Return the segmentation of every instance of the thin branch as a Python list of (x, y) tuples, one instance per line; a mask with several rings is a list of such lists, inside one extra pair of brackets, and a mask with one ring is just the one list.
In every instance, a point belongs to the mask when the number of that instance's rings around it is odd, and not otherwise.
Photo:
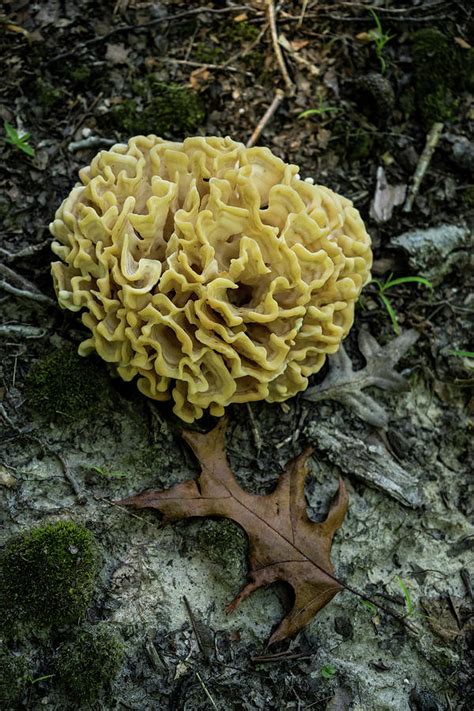
[(427, 136), (425, 146), (419, 160), (412, 182), (407, 199), (402, 210), (407, 213), (411, 212), (415, 198), (418, 194), (422, 180), (429, 166), (432, 156), (441, 136), (444, 127), (444, 123), (434, 123)]
[(183, 594), (183, 600), (195, 635), (199, 649), (204, 658), (209, 662), (209, 656), (206, 651), (197, 625), (195, 617), (190, 604), (186, 596)]
[(46, 333), (46, 329), (24, 324), (2, 324), (0, 327), (0, 337), (10, 338), (21, 337), (28, 339), (38, 339), (43, 337)]
[(119, 142), (117, 140), (91, 135), (86, 138), (76, 141), (71, 142), (68, 146), (68, 151), (72, 153), (80, 150), (92, 148), (103, 147), (110, 147), (117, 144)]
[(5, 278), (0, 281), (0, 288), (9, 293), (18, 296), (39, 302), (51, 304), (55, 303), (51, 298), (45, 295), (32, 283), (24, 277), (20, 275), (12, 269), (3, 264), (0, 264), (0, 274)]
[(285, 97), (285, 93), (281, 89), (277, 89), (275, 95), (271, 104), (258, 124), (247, 143), (246, 146), (251, 147), (256, 144), (262, 132), (273, 116)]
[(249, 416), (251, 424), (251, 427), (254, 439), (255, 446), (257, 450), (257, 453), (259, 453), (261, 449), (262, 445), (262, 440), (259, 428), (253, 411), (250, 402), (246, 403)]
[(221, 66), (224, 68), (228, 66), (233, 64), (237, 59), (244, 57), (257, 46), (259, 45), (261, 41), (268, 29), (269, 26), (267, 22), (262, 28), (255, 40), (253, 42), (229, 57)]
[(206, 69), (211, 69), (236, 73), (240, 73), (244, 74), (248, 76), (253, 76), (252, 73), (246, 70), (237, 68), (226, 63), (222, 64), (209, 63), (205, 63), (191, 60), (182, 59), (166, 58), (162, 58), (160, 60), (168, 63), (181, 65), (194, 67)]
[(294, 92), (294, 85), (289, 75), (278, 39), (275, 10), (273, 0), (266, 0), (266, 4), (274, 52), (283, 78), (286, 86), (286, 91), (289, 96)]
[(297, 28), (300, 28), (302, 25), (306, 11), (308, 3), (308, 0), (303, 0), (302, 10), (297, 23)]
[(30, 245), (18, 251), (13, 253), (8, 250), (4, 248), (0, 247), (0, 253), (3, 254), (8, 261), (13, 261), (17, 259), (21, 259), (27, 257), (33, 256), (47, 247), (51, 244), (51, 239), (49, 238), (38, 244)]
[(21, 298), (25, 298), (40, 303), (46, 303), (50, 305), (54, 304), (53, 300), (39, 292), (22, 289), (13, 286), (4, 280), (0, 280), (0, 288), (8, 293), (17, 296)]
[(211, 705), (215, 711), (218, 711), (218, 708), (213, 698), (207, 688), (198, 671), (195, 672), (197, 678)]

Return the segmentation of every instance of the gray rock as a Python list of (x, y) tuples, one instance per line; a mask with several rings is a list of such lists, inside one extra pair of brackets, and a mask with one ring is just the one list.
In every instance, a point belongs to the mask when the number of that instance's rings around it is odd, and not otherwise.
[(472, 230), (466, 225), (455, 225), (443, 224), (438, 226), (425, 229), (418, 229), (406, 232), (392, 239), (390, 244), (395, 247), (401, 247), (408, 253), (410, 266), (420, 275), (438, 284), (457, 264), (467, 265), (472, 259), (470, 252), (472, 245)]

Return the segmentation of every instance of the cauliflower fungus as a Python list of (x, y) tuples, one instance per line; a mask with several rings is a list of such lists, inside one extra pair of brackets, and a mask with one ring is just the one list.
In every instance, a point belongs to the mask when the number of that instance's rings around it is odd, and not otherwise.
[(287, 164), (263, 147), (248, 148), (228, 138), (194, 137), (179, 143), (141, 135), (101, 152), (79, 173), (82, 183), (76, 186), (60, 207), (50, 228), (55, 240), (51, 248), (61, 261), (53, 262), (52, 271), (59, 305), (73, 311), (83, 310), (82, 321), (92, 333), (78, 348), (82, 356), (95, 351), (114, 366), (126, 382), (138, 375), (138, 387), (144, 395), (159, 400), (174, 399), (174, 412), (187, 423), (202, 416), (205, 410), (220, 417), (228, 404), (260, 400), (283, 401), (306, 388), (309, 376), (321, 368), (327, 355), (335, 352), (353, 323), (354, 304), (369, 277), (372, 257), (369, 237), (360, 216), (350, 201), (325, 187), (299, 180), (298, 166)]

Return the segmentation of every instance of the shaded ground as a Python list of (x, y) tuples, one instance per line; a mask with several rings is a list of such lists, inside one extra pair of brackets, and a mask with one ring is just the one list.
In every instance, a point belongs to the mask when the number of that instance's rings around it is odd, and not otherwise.
[[(219, 1), (200, 10), (198, 3), (64, 2), (49, 0), (36, 4), (4, 1), (0, 40), (6, 76), (0, 88), (0, 118), (30, 133), (35, 158), (1, 142), (0, 187), (2, 315), (1, 372), (3, 539), (35, 523), (66, 518), (88, 525), (102, 546), (103, 568), (87, 620), (112, 624), (125, 641), (126, 657), (120, 676), (102, 695), (96, 708), (117, 709), (464, 709), (472, 708), (468, 687), (471, 588), (468, 571), (472, 533), (468, 521), (472, 428), (472, 362), (450, 351), (472, 351), (472, 270), (469, 265), (473, 191), (471, 10), (468, 2), (372, 3), (388, 41), (378, 55), (368, 3), (283, 3), (277, 14), (278, 28), (294, 90), (265, 128), (260, 141), (309, 176), (353, 199), (372, 235), (378, 278), (417, 274), (432, 279), (435, 293), (415, 284), (401, 285), (387, 293), (403, 328), (414, 327), (422, 335), (399, 366), (411, 383), (409, 393), (373, 393), (391, 415), (387, 432), (373, 428), (336, 403), (312, 404), (298, 397), (281, 406), (258, 403), (248, 408), (231, 407), (227, 451), (241, 483), (256, 493), (270, 490), (284, 462), (310, 442), (315, 448), (307, 492), (311, 516), (323, 516), (341, 473), (350, 491), (350, 514), (335, 542), (333, 557), (339, 576), (409, 617), (418, 630), (416, 635), (387, 615), (379, 614), (348, 593), (340, 594), (299, 637), (275, 650), (289, 654), (262, 663), (252, 659), (265, 653), (265, 641), (288, 603), (288, 591), (277, 586), (257, 592), (228, 619), (222, 611), (245, 581), (245, 540), (236, 527), (224, 521), (186, 522), (164, 528), (153, 514), (130, 515), (109, 502), (127, 494), (189, 478), (197, 466), (179, 438), (179, 425), (168, 406), (144, 401), (133, 388), (110, 377), (104, 364), (89, 362), (85, 372), (73, 349), (84, 338), (79, 320), (56, 309), (49, 273), (49, 220), (76, 180), (77, 171), (102, 147), (142, 131), (178, 139), (193, 133), (227, 135), (246, 142), (283, 83), (264, 13), (257, 2), (231, 9)], [(64, 695), (53, 664), (58, 651), (74, 632), (74, 625), (31, 632), (8, 642), (7, 649), (24, 655), (30, 672), (13, 708), (74, 708), (81, 701)], [(445, 125), (411, 213), (396, 205), (391, 219), (383, 220), (373, 207), (377, 169), (383, 166), (389, 185), (409, 185), (430, 129), (435, 120)], [(384, 344), (394, 337), (392, 324), (373, 284), (365, 290), (347, 348), (357, 366), (362, 365), (355, 335), (365, 326)], [(410, 507), (370, 484), (381, 467), (392, 472), (398, 465), (418, 493)], [(64, 372), (55, 365), (43, 390), (33, 387), (32, 368), (57, 350), (70, 347)], [(186, 596), (204, 641), (201, 650), (182, 596)], [(427, 237), (396, 239), (402, 232), (438, 228)], [(91, 148), (77, 146), (90, 138), (97, 139)], [(309, 108), (318, 112), (298, 119)]]

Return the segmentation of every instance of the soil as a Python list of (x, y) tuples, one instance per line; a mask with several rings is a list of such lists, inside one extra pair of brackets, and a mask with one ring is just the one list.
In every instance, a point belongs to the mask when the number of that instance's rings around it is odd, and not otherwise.
[[(276, 6), (278, 33), (291, 84), (290, 92), (276, 57), (263, 3), (118, 2), (3, 0), (0, 39), (3, 73), (0, 89), (0, 117), (20, 132), (27, 130), (34, 157), (2, 139), (0, 172), (1, 266), (0, 388), (2, 540), (33, 525), (66, 518), (85, 525), (94, 533), (102, 549), (102, 571), (86, 621), (109, 623), (125, 641), (126, 657), (118, 677), (104, 688), (93, 709), (351, 709), (384, 711), (470, 709), (469, 668), (472, 651), (472, 590), (468, 571), (474, 537), (469, 522), (469, 475), (472, 471), (472, 220), (474, 200), (472, 123), (473, 8), (461, 0), (422, 0), (415, 2), (283, 2)], [(153, 512), (134, 514), (112, 502), (150, 487), (163, 488), (197, 474), (197, 463), (180, 438), (181, 425), (167, 404), (150, 402), (92, 358), (84, 373), (74, 350), (86, 334), (76, 315), (58, 310), (50, 276), (49, 221), (96, 151), (144, 130), (177, 140), (187, 135), (227, 135), (246, 143), (280, 88), (287, 94), (258, 139), (283, 159), (300, 166), (300, 172), (354, 200), (374, 241), (374, 277), (428, 276), (434, 291), (416, 283), (399, 284), (386, 292), (402, 329), (415, 328), (421, 336), (397, 367), (410, 383), (406, 393), (371, 392), (390, 414), (388, 429), (375, 428), (335, 402), (312, 403), (298, 396), (281, 406), (263, 402), (229, 408), (228, 454), (241, 485), (256, 493), (270, 491), (284, 463), (310, 443), (315, 449), (307, 484), (309, 516), (322, 519), (342, 474), (350, 494), (350, 512), (335, 540), (332, 557), (339, 578), (405, 617), (405, 625), (347, 591), (339, 594), (299, 636), (268, 650), (264, 644), (292, 598), (280, 584), (256, 592), (230, 617), (223, 610), (246, 581), (246, 538), (237, 526), (222, 520), (193, 520), (165, 526)], [(11, 706), (28, 709), (91, 708), (57, 683), (54, 661), (58, 650), (73, 634), (75, 625), (35, 631), (5, 642), (8, 650), (25, 656), (30, 674)], [(384, 345), (394, 338), (394, 326), (373, 282), (365, 288), (346, 348), (357, 368), (363, 365), (356, 334), (365, 327)], [(444, 124), (410, 213), (393, 196), (406, 196), (433, 122)], [(400, 468), (418, 494), (401, 501), (383, 487), (378, 471)], [(377, 212), (376, 173), (382, 167), (390, 187), (383, 214)], [(58, 348), (67, 354), (65, 372), (54, 364)], [(208, 430), (213, 418), (204, 418), (196, 426)], [(326, 369), (312, 379), (311, 386), (323, 381)], [(43, 378), (45, 363), (54, 365)]]

